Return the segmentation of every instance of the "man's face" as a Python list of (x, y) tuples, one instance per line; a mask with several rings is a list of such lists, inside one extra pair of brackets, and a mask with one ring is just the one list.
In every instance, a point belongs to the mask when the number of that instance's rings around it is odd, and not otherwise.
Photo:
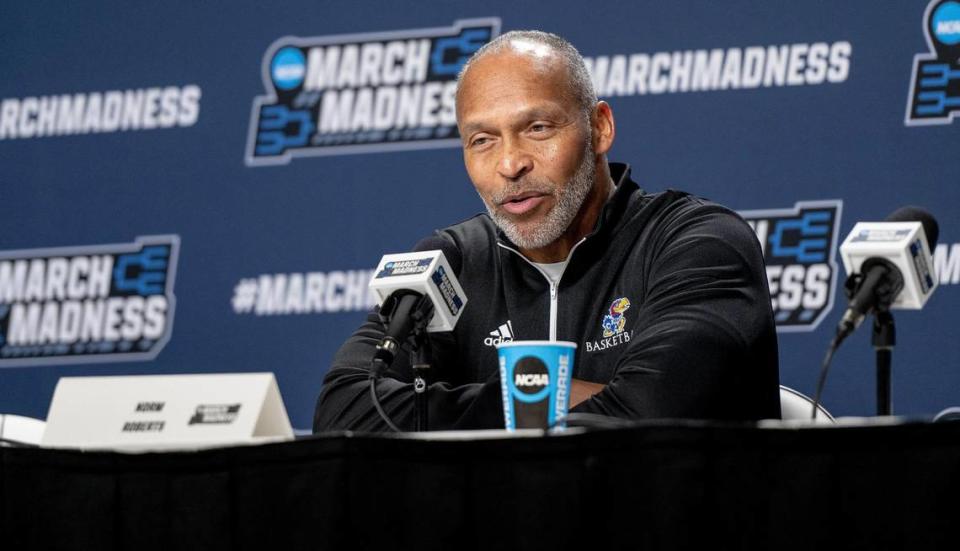
[(553, 243), (570, 225), (595, 182), (595, 157), (591, 144), (590, 127), (571, 92), (566, 70), (556, 55), (549, 51), (519, 53), (507, 50), (478, 59), (464, 76), (457, 102), (458, 122), (462, 138), (467, 172), (493, 219), (514, 243), (525, 249), (537, 249)]

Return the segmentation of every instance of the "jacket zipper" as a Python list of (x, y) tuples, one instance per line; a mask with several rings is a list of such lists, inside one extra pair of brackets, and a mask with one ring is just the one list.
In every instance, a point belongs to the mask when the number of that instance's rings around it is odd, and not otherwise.
[[(498, 241), (497, 245), (516, 254), (540, 273), (550, 285), (550, 300), (549, 323), (549, 341), (557, 341), (558, 294), (558, 287), (566, 269), (555, 284), (541, 268), (527, 258), (517, 250), (503, 244)], [(587, 239), (582, 237), (571, 249), (566, 259), (568, 263), (577, 247)]]

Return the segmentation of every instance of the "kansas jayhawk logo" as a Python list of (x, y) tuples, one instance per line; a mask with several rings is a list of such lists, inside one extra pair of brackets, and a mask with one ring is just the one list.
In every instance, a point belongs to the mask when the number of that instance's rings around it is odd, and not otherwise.
[(631, 305), (629, 299), (622, 297), (614, 300), (609, 307), (609, 313), (604, 316), (602, 323), (604, 337), (610, 337), (623, 332), (626, 321), (624, 313)]

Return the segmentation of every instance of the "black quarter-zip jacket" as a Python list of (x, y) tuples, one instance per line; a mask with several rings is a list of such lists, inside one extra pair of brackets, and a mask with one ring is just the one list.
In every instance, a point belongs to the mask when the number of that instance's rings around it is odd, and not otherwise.
[[(503, 413), (495, 341), (560, 339), (577, 343), (574, 378), (607, 385), (601, 392), (571, 410), (631, 419), (677, 418), (745, 421), (780, 417), (777, 340), (761, 249), (754, 233), (737, 214), (721, 206), (676, 190), (647, 195), (630, 179), (628, 165), (611, 163), (611, 175), (618, 186), (602, 211), (594, 230), (573, 248), (561, 280), (556, 287), (500, 231), (485, 213), (437, 232), (460, 249), (464, 262), (458, 278), (469, 300), (453, 333), (432, 335), (432, 369), (428, 409), (430, 429), (503, 428)], [(314, 417), (314, 432), (343, 429), (373, 431), (388, 428), (376, 412), (368, 391), (368, 367), (384, 329), (375, 311), (337, 353), (323, 385)], [(413, 379), (408, 355), (403, 349), (377, 387), (383, 408), (402, 429), (412, 430), (414, 422)]]

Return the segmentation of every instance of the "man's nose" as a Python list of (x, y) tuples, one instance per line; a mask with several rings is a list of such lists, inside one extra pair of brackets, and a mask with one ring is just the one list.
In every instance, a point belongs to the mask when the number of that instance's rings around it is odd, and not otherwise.
[(497, 166), (497, 171), (499, 175), (507, 179), (513, 180), (521, 177), (533, 168), (533, 161), (530, 155), (526, 152), (514, 141), (506, 140), (503, 145), (502, 155)]

